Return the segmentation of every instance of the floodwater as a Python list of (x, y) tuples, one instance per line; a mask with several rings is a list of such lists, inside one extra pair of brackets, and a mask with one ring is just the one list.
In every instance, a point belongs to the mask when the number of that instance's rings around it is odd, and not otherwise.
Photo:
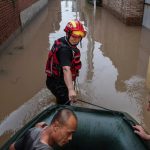
[[(47, 58), (48, 50), (51, 46), (54, 40), (65, 35), (63, 30), (67, 22), (72, 19), (80, 19), (84, 24), (87, 30), (87, 36), (82, 41), (82, 48), (80, 45), (81, 53), (81, 57), (83, 65), (77, 83), (77, 87), (79, 91), (79, 98), (83, 100), (109, 109), (127, 112), (149, 131), (150, 131), (150, 113), (146, 109), (147, 104), (150, 96), (150, 78), (147, 74), (150, 70), (150, 62), (149, 58), (150, 54), (150, 30), (143, 27), (133, 27), (125, 25), (119, 20), (102, 7), (98, 7), (88, 4), (86, 0), (61, 0), (49, 0), (48, 6), (33, 20), (11, 44), (11, 45), (0, 54), (0, 125), (0, 142), (1, 144), (16, 131), (34, 116), (47, 107), (55, 102), (54, 98), (46, 88), (45, 83), (45, 78), (46, 76), (44, 72), (45, 64)], [(84, 107), (93, 107), (80, 102), (74, 105), (80, 105)]]

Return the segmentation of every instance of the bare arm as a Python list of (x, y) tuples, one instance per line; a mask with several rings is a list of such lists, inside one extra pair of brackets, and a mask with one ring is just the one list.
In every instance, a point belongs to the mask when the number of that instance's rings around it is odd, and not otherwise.
[(14, 146), (14, 143), (10, 145), (9, 150), (16, 150)]
[(139, 136), (145, 140), (150, 140), (150, 135), (146, 133), (142, 127), (143, 126), (137, 125), (133, 126), (134, 130), (135, 128), (134, 132), (139, 135)]
[(40, 128), (44, 128), (48, 126), (46, 122), (40, 122), (36, 124), (35, 127)]
[(74, 88), (72, 78), (72, 74), (70, 68), (70, 66), (65, 66), (63, 67), (64, 79), (65, 83), (68, 89), (69, 95), (69, 100), (74, 101), (75, 101), (76, 97), (77, 96), (75, 91)]
[[(47, 122), (40, 122), (36, 124), (35, 127), (40, 128), (44, 128), (48, 126), (46, 123)], [(14, 145), (16, 144), (14, 143), (10, 145), (9, 150), (16, 150)], [(22, 145), (22, 142), (21, 143)]]

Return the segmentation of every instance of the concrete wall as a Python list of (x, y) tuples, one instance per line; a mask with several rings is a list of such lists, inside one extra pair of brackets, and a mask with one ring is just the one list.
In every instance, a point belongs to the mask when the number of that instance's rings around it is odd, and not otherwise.
[(145, 0), (144, 11), (143, 22), (143, 26), (144, 26), (149, 29), (150, 29), (150, 0)]
[(21, 25), (23, 27), (28, 23), (29, 23), (34, 16), (37, 15), (37, 14), (44, 6), (48, 4), (48, 0), (40, 0), (38, 1), (30, 6), (30, 7), (27, 8), (22, 11), (21, 11), (20, 15)]
[(122, 20), (122, 21), (128, 25), (142, 25), (143, 14), (144, 10), (144, 0), (103, 0), (102, 2), (104, 7), (109, 9), (112, 13)]
[(145, 3), (150, 4), (150, 0), (145, 0)]

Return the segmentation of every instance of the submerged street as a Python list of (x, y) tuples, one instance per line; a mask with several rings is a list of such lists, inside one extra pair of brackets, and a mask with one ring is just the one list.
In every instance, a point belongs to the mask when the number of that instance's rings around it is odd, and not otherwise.
[[(81, 52), (82, 68), (77, 83), (77, 88), (79, 92), (78, 98), (88, 102), (108, 109), (126, 112), (129, 114), (149, 131), (150, 131), (150, 113), (146, 109), (150, 95), (150, 85), (146, 84), (150, 77), (147, 76), (150, 52), (150, 30), (140, 26), (128, 26), (124, 24), (104, 8), (90, 5), (86, 0), (78, 1), (56, 0), (54, 1), (49, 1), (48, 5), (38, 15), (22, 32), (10, 45), (7, 49), (3, 50), (0, 54), (0, 109), (2, 113), (0, 115), (0, 142), (1, 144), (16, 131), (21, 128), (24, 124), (40, 112), (50, 105), (55, 103), (55, 99), (46, 87), (45, 82), (46, 77), (45, 70), (45, 64), (47, 59), (48, 51), (56, 39), (65, 35), (64, 28), (69, 20), (76, 19), (80, 19), (87, 29), (87, 36), (82, 41), (82, 47), (79, 45)], [(97, 108), (95, 107), (84, 103), (78, 102), (74, 105), (85, 107)]]

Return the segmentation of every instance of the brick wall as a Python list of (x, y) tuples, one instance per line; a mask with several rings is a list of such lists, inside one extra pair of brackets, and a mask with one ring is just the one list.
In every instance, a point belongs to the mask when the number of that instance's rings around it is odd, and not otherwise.
[(115, 15), (119, 18), (125, 23), (129, 25), (142, 25), (143, 14), (144, 10), (144, 0), (103, 0), (102, 3), (103, 1), (103, 6), (107, 8)]
[(12, 3), (12, 0), (0, 0), (0, 45), (6, 40), (8, 39), (11, 34), (15, 32), (18, 27), (19, 29), (20, 23), (19, 14), (18, 3)]
[(18, 6), (20, 10), (21, 11), (33, 4), (35, 2), (39, 0), (18, 0)]
[(28, 7), (37, 1), (39, 0), (0, 0), (0, 46), (14, 33), (15, 33), (16, 30), (21, 26), (20, 17), (20, 12), (24, 10), (24, 9)]

